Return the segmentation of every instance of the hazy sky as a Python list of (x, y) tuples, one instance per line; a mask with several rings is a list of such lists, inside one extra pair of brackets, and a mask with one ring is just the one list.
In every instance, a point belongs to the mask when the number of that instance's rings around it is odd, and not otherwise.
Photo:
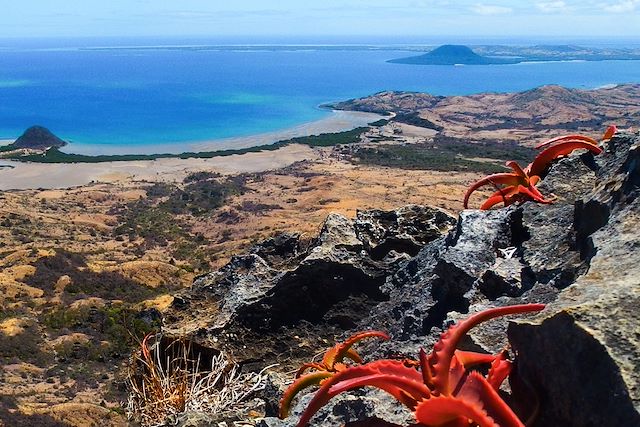
[(607, 36), (640, 37), (640, 0), (493, 1), (399, 0), (173, 0), (0, 0), (0, 37), (49, 36), (167, 36), (300, 35), (384, 35), (406, 36), (410, 35), (511, 36), (518, 35)]

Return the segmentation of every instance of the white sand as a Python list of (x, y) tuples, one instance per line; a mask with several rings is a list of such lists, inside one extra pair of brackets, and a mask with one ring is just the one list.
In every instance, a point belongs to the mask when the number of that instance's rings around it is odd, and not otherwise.
[(372, 113), (334, 110), (329, 117), (282, 130), (260, 134), (247, 136), (204, 141), (199, 141), (128, 147), (95, 145), (72, 143), (62, 149), (62, 151), (75, 154), (98, 155), (143, 154), (197, 152), (247, 148), (250, 147), (275, 143), (297, 137), (339, 132), (350, 130), (384, 118), (384, 116)]
[[(133, 161), (119, 162), (60, 164), (26, 163), (0, 159), (0, 191), (41, 188), (49, 189), (75, 187), (93, 182), (115, 182), (127, 180), (168, 181), (179, 181), (192, 172), (206, 170), (227, 174), (232, 173), (257, 172), (285, 167), (299, 160), (319, 158), (319, 152), (305, 145), (288, 145), (278, 150), (203, 159), (161, 159), (150, 161)], [(280, 131), (251, 136), (182, 144), (149, 146), (143, 148), (135, 147), (135, 154), (149, 154), (171, 152), (190, 152), (238, 149), (267, 144), (296, 137), (343, 131), (366, 125), (384, 117), (378, 114), (346, 111), (334, 111), (330, 117)], [(80, 154), (96, 155), (101, 154), (126, 154), (127, 147), (120, 152), (112, 147), (87, 146), (70, 144), (68, 151)], [(13, 140), (0, 140), (0, 142), (11, 143)]]
[(206, 170), (225, 174), (258, 172), (285, 167), (297, 161), (318, 158), (319, 152), (306, 145), (293, 144), (277, 150), (203, 159), (161, 159), (150, 161), (136, 161), (95, 163), (59, 164), (28, 163), (5, 160), (0, 160), (0, 190), (45, 188), (49, 189), (75, 187), (93, 182), (115, 182), (128, 180), (167, 181), (178, 181), (193, 172)]

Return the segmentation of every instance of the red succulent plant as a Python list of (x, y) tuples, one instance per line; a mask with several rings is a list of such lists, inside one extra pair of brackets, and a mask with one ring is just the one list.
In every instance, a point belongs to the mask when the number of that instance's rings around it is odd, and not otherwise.
[[(511, 372), (512, 363), (507, 359), (506, 350), (494, 355), (456, 350), (457, 345), (465, 334), (476, 325), (490, 319), (510, 314), (540, 311), (545, 307), (541, 303), (494, 308), (478, 313), (451, 327), (444, 333), (429, 355), (421, 349), (417, 369), (400, 360), (380, 360), (361, 365), (351, 366), (326, 375), (320, 382), (320, 388), (312, 399), (298, 422), (297, 427), (307, 426), (314, 414), (334, 397), (343, 392), (365, 386), (376, 387), (388, 393), (412, 410), (419, 425), (434, 427), (524, 427), (522, 423), (508, 405), (503, 401), (498, 392), (499, 387)], [(286, 416), (292, 399), (300, 388), (295, 383), (286, 391), (281, 405), (286, 407), (280, 416)], [(486, 377), (468, 368), (489, 363), (490, 367)]]
[[(389, 340), (389, 336), (386, 333), (378, 331), (367, 331), (354, 334), (343, 342), (338, 344), (326, 351), (321, 362), (312, 362), (303, 364), (296, 374), (296, 379), (284, 394), (280, 404), (280, 417), (284, 418), (288, 415), (291, 403), (294, 397), (302, 390), (313, 385), (319, 384), (326, 379), (341, 371), (345, 370), (348, 366), (343, 359), (347, 358), (356, 364), (362, 364), (363, 362), (359, 354), (352, 348), (355, 343), (367, 338), (376, 337), (385, 340)], [(305, 374), (306, 371), (311, 369), (314, 371)]]
[[(586, 136), (575, 134), (554, 138), (537, 145), (537, 149), (545, 148), (524, 170), (514, 161), (509, 161), (505, 163), (513, 172), (498, 173), (487, 176), (472, 184), (467, 191), (464, 198), (464, 208), (468, 208), (468, 202), (471, 194), (479, 188), (489, 184), (496, 188), (496, 192), (484, 201), (479, 209), (486, 210), (502, 202), (505, 206), (529, 200), (547, 204), (552, 202), (552, 199), (545, 198), (536, 187), (546, 169), (554, 160), (567, 155), (578, 149), (586, 149), (596, 155), (601, 153), (602, 149), (598, 145), (598, 141)], [(602, 137), (601, 142), (610, 139), (617, 131), (616, 126), (610, 126)]]

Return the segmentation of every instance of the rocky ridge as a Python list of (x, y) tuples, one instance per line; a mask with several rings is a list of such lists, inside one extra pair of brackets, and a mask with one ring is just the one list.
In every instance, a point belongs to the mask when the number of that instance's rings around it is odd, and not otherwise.
[[(393, 339), (386, 343), (363, 343), (359, 348), (366, 357), (414, 357), (420, 347), (428, 348), (451, 322), (490, 307), (531, 302), (545, 302), (549, 306), (537, 316), (492, 322), (472, 330), (464, 347), (495, 352), (511, 342), (519, 374), (536, 390), (533, 396), (514, 386), (513, 395), (540, 405), (534, 426), (611, 426), (640, 424), (640, 325), (637, 307), (640, 302), (640, 265), (639, 238), (640, 134), (614, 136), (600, 156), (574, 155), (555, 163), (540, 186), (541, 192), (559, 197), (553, 205), (526, 204), (492, 211), (466, 210), (456, 219), (430, 207), (410, 206), (394, 211), (363, 211), (354, 220), (330, 214), (317, 237), (310, 240), (295, 234), (281, 235), (257, 245), (249, 254), (235, 257), (223, 269), (198, 278), (191, 289), (178, 294), (164, 320), (166, 336), (189, 337), (200, 345), (229, 353), (247, 369), (258, 369), (276, 362), (280, 364), (262, 396), (265, 417), (256, 423), (262, 426), (291, 426), (311, 395), (300, 397), (292, 418), (282, 421), (272, 418), (282, 391), (291, 375), (286, 373), (354, 331), (371, 328), (389, 331)], [(340, 397), (318, 414), (314, 426), (359, 425), (358, 420), (381, 425), (407, 425), (412, 417), (383, 395), (369, 389)], [(221, 418), (202, 420), (196, 425), (215, 425)], [(530, 414), (526, 409), (516, 408), (523, 420)], [(235, 414), (226, 420), (242, 419), (245, 414)]]

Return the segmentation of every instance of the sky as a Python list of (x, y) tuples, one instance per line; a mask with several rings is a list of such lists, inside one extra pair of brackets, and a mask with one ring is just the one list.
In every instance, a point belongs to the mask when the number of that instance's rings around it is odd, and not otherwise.
[(0, 37), (179, 36), (229, 37), (234, 36), (391, 36), (496, 36), (500, 37), (523, 36), (603, 37), (640, 38), (640, 0), (567, 0), (515, 1), (379, 0), (159, 0), (0, 0)]

